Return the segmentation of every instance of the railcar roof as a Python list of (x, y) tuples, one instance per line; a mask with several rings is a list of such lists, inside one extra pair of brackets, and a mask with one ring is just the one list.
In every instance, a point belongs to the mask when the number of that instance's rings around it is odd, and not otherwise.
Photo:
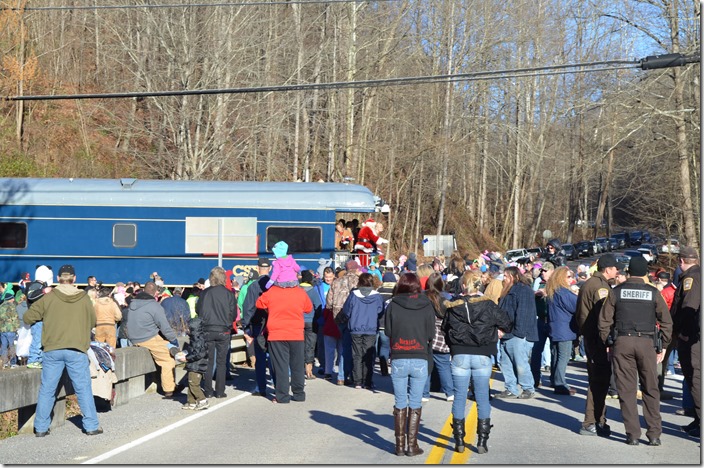
[(345, 212), (372, 212), (375, 207), (375, 197), (369, 189), (360, 185), (340, 183), (255, 182), (235, 181), (189, 181), (122, 179), (41, 178), (0, 178), (0, 205), (116, 206), (234, 208), (315, 209), (329, 209)]

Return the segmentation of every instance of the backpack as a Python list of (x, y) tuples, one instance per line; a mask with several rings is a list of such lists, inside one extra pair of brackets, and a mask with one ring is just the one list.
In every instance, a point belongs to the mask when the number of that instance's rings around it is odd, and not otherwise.
[(48, 286), (46, 282), (35, 280), (27, 285), (26, 295), (28, 306), (40, 299), (45, 295), (45, 290)]

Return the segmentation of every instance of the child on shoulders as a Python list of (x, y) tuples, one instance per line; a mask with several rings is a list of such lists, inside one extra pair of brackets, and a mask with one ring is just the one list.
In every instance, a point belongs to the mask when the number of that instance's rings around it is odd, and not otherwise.
[(288, 254), (288, 245), (283, 241), (279, 241), (274, 246), (272, 250), (276, 258), (272, 263), (272, 270), (269, 281), (267, 282), (266, 287), (269, 288), (274, 284), (280, 287), (289, 288), (299, 286), (298, 275), (300, 271), (300, 267), (291, 255)]

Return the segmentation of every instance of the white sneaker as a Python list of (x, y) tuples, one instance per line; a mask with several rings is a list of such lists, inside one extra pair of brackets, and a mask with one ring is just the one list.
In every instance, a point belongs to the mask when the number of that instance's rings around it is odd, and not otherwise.
[(201, 410), (207, 409), (209, 407), (209, 403), (207, 399), (206, 399), (199, 401), (195, 406), (194, 410), (198, 411)]
[(187, 403), (182, 405), (181, 409), (186, 410), (195, 410), (197, 406), (197, 404), (195, 403)]
[(447, 396), (447, 401), (449, 402), (453, 402), (455, 398), (454, 399), (454, 395), (449, 395), (451, 396)]
[(425, 397), (422, 397), (422, 401), (421, 399), (422, 402), (426, 402), (430, 401), (430, 399)]

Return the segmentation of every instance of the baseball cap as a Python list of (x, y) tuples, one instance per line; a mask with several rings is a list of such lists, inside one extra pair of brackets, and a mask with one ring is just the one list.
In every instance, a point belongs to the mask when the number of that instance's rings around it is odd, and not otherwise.
[(690, 246), (686, 246), (681, 248), (679, 254), (677, 255), (681, 258), (687, 258), (698, 259), (699, 257), (698, 253), (697, 253), (696, 249)]
[(603, 270), (609, 267), (618, 267), (618, 262), (617, 264), (616, 257), (612, 254), (605, 254), (598, 258), (597, 265), (597, 270)]
[(260, 257), (258, 260), (258, 266), (261, 267), (270, 267), (271, 265), (270, 260), (264, 257)]
[(657, 278), (659, 279), (670, 280), (671, 276), (669, 272), (665, 271), (662, 271), (657, 274)]
[(552, 271), (555, 269), (555, 265), (551, 262), (548, 261), (543, 264), (541, 268), (541, 271)]
[(69, 264), (67, 264), (60, 267), (58, 272), (59, 276), (66, 275), (75, 276), (75, 270), (73, 266)]

